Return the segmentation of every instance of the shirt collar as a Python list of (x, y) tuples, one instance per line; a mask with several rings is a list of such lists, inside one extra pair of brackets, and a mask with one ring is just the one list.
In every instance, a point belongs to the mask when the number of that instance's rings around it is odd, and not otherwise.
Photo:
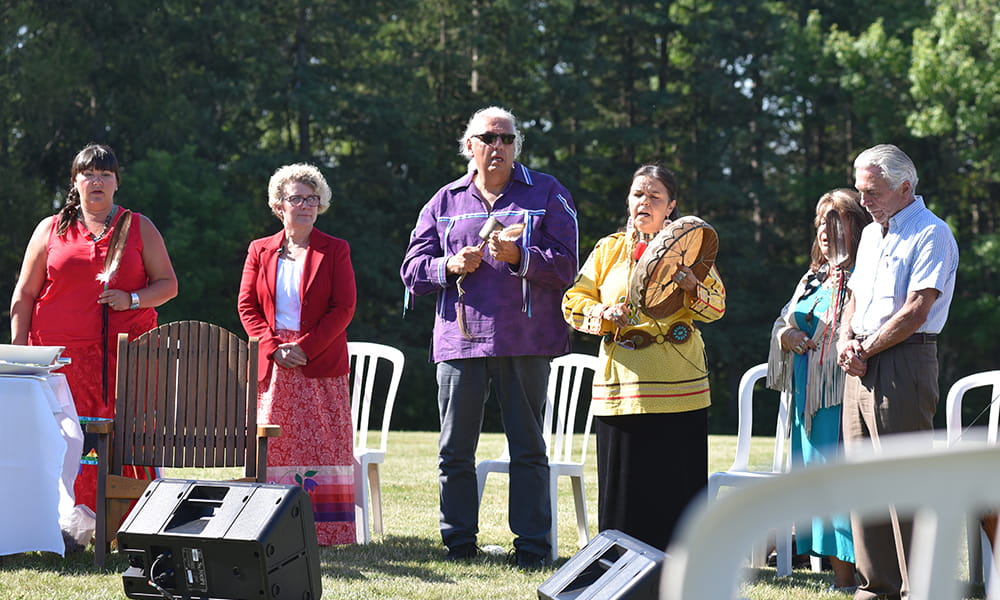
[(914, 195), (914, 201), (889, 218), (889, 225), (891, 230), (896, 230), (912, 219), (916, 218), (916, 215), (926, 209), (925, 203), (920, 195)]

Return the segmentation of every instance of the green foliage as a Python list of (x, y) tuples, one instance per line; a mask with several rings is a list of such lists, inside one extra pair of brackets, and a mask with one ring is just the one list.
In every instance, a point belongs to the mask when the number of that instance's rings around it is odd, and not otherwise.
[(195, 157), (193, 148), (189, 146), (176, 154), (150, 149), (146, 158), (131, 166), (116, 199), (122, 204), (146, 215), (158, 226), (166, 244), (178, 279), (179, 294), (176, 298), (159, 309), (161, 322), (186, 319), (195, 319), (214, 323), (234, 331), (243, 331), (236, 313), (235, 293), (238, 289), (247, 243), (253, 236), (250, 215), (267, 211), (266, 204), (256, 198), (228, 197), (224, 192), (218, 166)]
[(997, 215), (1000, 208), (1000, 146), (995, 116), (1000, 108), (1000, 10), (994, 2), (941, 0), (936, 2), (933, 17), (914, 32), (910, 78), (916, 109), (905, 118), (913, 133), (939, 148), (940, 168), (931, 184), (940, 191), (932, 206), (941, 213), (950, 214), (949, 221), (959, 241), (961, 256), (956, 294), (949, 320), (942, 370), (945, 382), (973, 372), (996, 368), (994, 333), (1000, 325), (1000, 280), (1000, 256)]
[(929, 26), (915, 31), (913, 46), (913, 66), (910, 72), (913, 96), (918, 99), (918, 109), (908, 116), (907, 122), (917, 136), (957, 136), (972, 143), (964, 153), (975, 167), (988, 167), (998, 159), (995, 140), (996, 125), (992, 116), (1000, 112), (1000, 10), (995, 3), (981, 0), (970, 2), (940, 2)]
[[(25, 178), (18, 167), (9, 168), (0, 163), (0, 180), (5, 182), (6, 193), (0, 195), (0, 214), (4, 214), (3, 225), (0, 229), (0, 299), (7, 300), (11, 298), (19, 273), (22, 260), (28, 241), (40, 220), (52, 213), (51, 197), (38, 182)], [(0, 311), (4, 318), (0, 322), (0, 343), (10, 343), (9, 304), (5, 304)]]
[[(527, 139), (521, 161), (558, 177), (572, 193), (580, 216), (581, 261), (599, 238), (623, 225), (628, 178), (640, 163), (658, 161), (675, 170), (680, 181), (680, 209), (705, 218), (720, 233), (719, 267), (730, 302), (725, 319), (703, 327), (713, 379), (712, 427), (722, 431), (735, 425), (735, 388), (743, 370), (764, 360), (770, 326), (807, 263), (815, 201), (830, 188), (852, 185), (851, 159), (864, 147), (889, 140), (914, 157), (928, 203), (955, 228), (962, 254), (959, 286), (941, 345), (943, 386), (988, 364), (997, 351), (997, 217), (1000, 199), (996, 114), (1000, 108), (997, 7), (988, 0), (909, 0), (729, 3), (688, 0), (366, 1), (160, 0), (144, 3), (110, 0), (96, 18), (90, 5), (17, 0), (0, 9), (0, 170), (7, 192), (1, 200), (0, 291), (9, 298), (27, 237), (64, 191), (72, 154), (91, 140), (113, 145), (125, 167), (120, 202), (149, 216), (163, 234), (180, 280), (179, 296), (161, 308), (161, 319), (200, 318), (240, 331), (234, 300), (248, 241), (279, 229), (265, 202), (267, 178), (280, 165), (306, 160), (321, 167), (334, 192), (333, 208), (316, 222), (320, 229), (351, 242), (360, 303), (348, 337), (398, 345), (408, 354), (397, 425), (433, 429), (437, 418), (433, 366), (426, 362), (434, 299), (421, 297), (404, 319), (398, 267), (418, 210), (436, 190), (465, 170), (455, 143), (472, 111), (488, 104), (505, 105), (519, 116)], [(595, 338), (573, 333), (574, 350), (597, 351)]]

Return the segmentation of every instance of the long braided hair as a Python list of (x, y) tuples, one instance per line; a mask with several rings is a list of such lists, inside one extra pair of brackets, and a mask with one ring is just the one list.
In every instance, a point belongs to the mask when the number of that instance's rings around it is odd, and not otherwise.
[(90, 169), (114, 172), (116, 179), (116, 183), (120, 183), (119, 162), (114, 152), (109, 146), (91, 143), (76, 154), (72, 164), (69, 189), (64, 206), (58, 213), (59, 223), (56, 233), (61, 236), (65, 234), (66, 230), (79, 219), (80, 196), (75, 184), (75, 178), (80, 172)]

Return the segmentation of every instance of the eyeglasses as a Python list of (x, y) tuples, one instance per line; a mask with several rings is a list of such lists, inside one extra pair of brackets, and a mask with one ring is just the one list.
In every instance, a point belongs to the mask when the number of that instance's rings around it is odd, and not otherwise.
[(482, 134), (475, 135), (471, 136), (477, 138), (487, 145), (493, 145), (495, 141), (499, 138), (503, 144), (508, 145), (513, 144), (516, 138), (516, 135), (511, 133), (506, 133), (500, 134), (492, 132), (487, 132)]
[(302, 196), (298, 195), (294, 195), (283, 198), (294, 206), (299, 206), (303, 204), (310, 207), (317, 207), (320, 203), (320, 197), (317, 195)]

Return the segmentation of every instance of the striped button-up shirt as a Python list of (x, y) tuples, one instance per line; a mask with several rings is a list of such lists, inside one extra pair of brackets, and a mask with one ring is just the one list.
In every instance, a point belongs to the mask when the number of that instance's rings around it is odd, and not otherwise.
[(936, 289), (941, 293), (932, 306), (925, 323), (916, 330), (920, 333), (939, 333), (945, 324), (953, 295), (958, 261), (958, 247), (949, 226), (929, 210), (919, 195), (915, 200), (890, 218), (888, 230), (883, 236), (881, 224), (873, 222), (864, 229), (857, 254), (856, 266), (848, 285), (855, 298), (855, 312), (851, 323), (852, 331), (858, 335), (871, 335), (903, 306), (909, 293), (926, 289)]

